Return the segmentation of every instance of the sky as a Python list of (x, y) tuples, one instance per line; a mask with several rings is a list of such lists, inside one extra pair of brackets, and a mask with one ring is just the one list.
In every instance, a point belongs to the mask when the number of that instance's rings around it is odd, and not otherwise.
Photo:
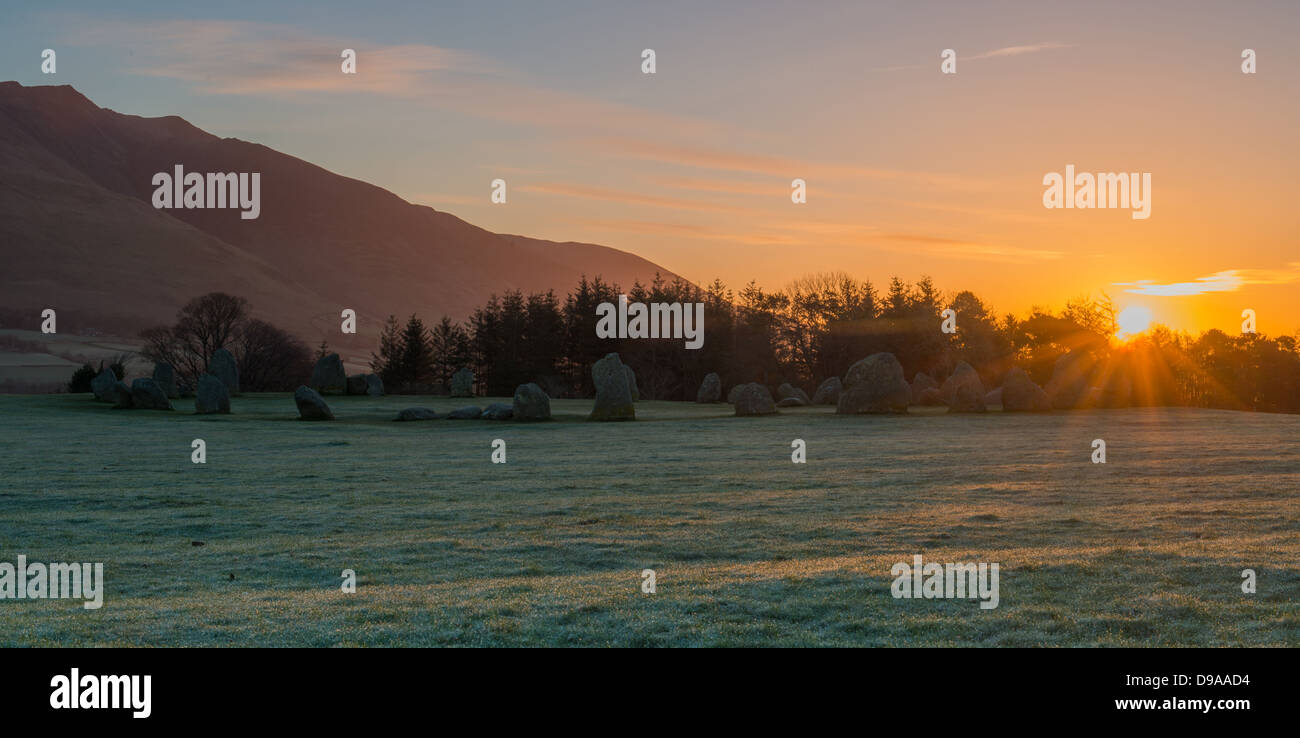
[[(1259, 331), (1273, 335), (1300, 331), (1300, 274), (1296, 198), (1300, 2), (1275, 2), (652, 2), (243, 2), (55, 2), (0, 10), (0, 77), (28, 84), (71, 84), (101, 107), (144, 116), (178, 115), (215, 134), (255, 141), (498, 232), (598, 243), (638, 254), (701, 284), (719, 278), (735, 289), (752, 280), (773, 290), (810, 273), (844, 272), (884, 288), (893, 275), (910, 282), (929, 275), (948, 294), (969, 288), (999, 313), (1060, 308), (1068, 298), (1108, 294), (1118, 306), (1181, 330), (1240, 330), (1242, 310), (1255, 310)], [(1134, 220), (1131, 209), (1047, 209), (1044, 177), (1071, 165), (1079, 172), (1150, 173), (1150, 217)], [(343, 48), (357, 51), (357, 75), (340, 72)], [(57, 74), (41, 74), (41, 51), (57, 50)], [(507, 203), (491, 203), (492, 180), (506, 180)], [(1257, 73), (1242, 73), (1242, 50), (1255, 50)], [(806, 181), (807, 203), (790, 201), (795, 178)], [(941, 72), (943, 50), (955, 51), (956, 74)], [(644, 49), (655, 50), (655, 74), (641, 72)]]

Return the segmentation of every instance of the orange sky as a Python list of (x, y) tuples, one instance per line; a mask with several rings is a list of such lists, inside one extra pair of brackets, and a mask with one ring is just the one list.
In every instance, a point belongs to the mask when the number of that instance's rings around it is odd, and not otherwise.
[[(815, 272), (844, 271), (883, 287), (893, 274), (911, 281), (928, 274), (947, 292), (970, 288), (1000, 312), (1059, 307), (1070, 297), (1108, 292), (1120, 307), (1143, 304), (1159, 322), (1195, 332), (1215, 326), (1236, 333), (1243, 308), (1255, 309), (1261, 333), (1300, 331), (1300, 253), (1295, 236), (1300, 7), (1286, 3), (826, 3), (806, 8), (780, 3), (657, 3), (652, 7), (612, 7), (567, 1), (495, 11), (404, 8), (376, 15), (344, 4), (309, 17), (254, 4), (182, 13), (164, 20), (112, 15), (92, 4), (82, 14), (19, 13), (6, 34), (61, 46), (60, 77), (104, 106), (145, 115), (177, 114), (219, 135), (258, 141), (500, 232), (595, 242), (634, 252), (701, 283), (719, 277), (735, 288), (754, 278), (769, 288)], [(1088, 172), (1150, 172), (1151, 218), (1135, 221), (1128, 210), (1049, 210), (1042, 206), (1043, 176), (1071, 165)], [(359, 75), (337, 74), (338, 48), (358, 49)], [(807, 180), (808, 204), (790, 203), (790, 181)], [(492, 205), (489, 182), (507, 180), (508, 203)], [(641, 49), (657, 52), (657, 74), (641, 74)], [(957, 74), (940, 73), (940, 52), (957, 52)], [(1257, 51), (1258, 74), (1241, 73), (1244, 48)], [(48, 83), (25, 72), (18, 81)]]

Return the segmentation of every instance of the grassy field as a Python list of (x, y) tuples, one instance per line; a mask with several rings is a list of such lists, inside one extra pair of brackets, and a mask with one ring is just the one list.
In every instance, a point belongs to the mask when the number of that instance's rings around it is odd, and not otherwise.
[[(1180, 409), (1134, 409), (1024, 415), (953, 416), (916, 409), (907, 417), (838, 417), (831, 408), (799, 408), (766, 418), (734, 418), (728, 405), (639, 403), (637, 423), (583, 423), (591, 401), (553, 401), (556, 422), (534, 424), (482, 421), (390, 422), (400, 408), (422, 404), (443, 411), (467, 403), (443, 398), (330, 398), (339, 422), (301, 423), (287, 394), (236, 397), (233, 416), (194, 416), (191, 401), (178, 401), (179, 412), (115, 411), (84, 396), (0, 396), (0, 560), (105, 562), (104, 608), (88, 612), (73, 600), (0, 601), (0, 645), (255, 646), (524, 645), (855, 646), (1300, 645), (1300, 416)], [(975, 600), (893, 599), (889, 567), (919, 553), (929, 561), (1000, 562), (1000, 607), (982, 611)], [(340, 572), (350, 568), (359, 576), (355, 595), (340, 592)], [(207, 465), (190, 463), (193, 438), (207, 441)], [(657, 594), (642, 594), (640, 571), (657, 570)], [(489, 461), (495, 437), (507, 441), (508, 464)], [(807, 441), (807, 464), (790, 463), (794, 438)], [(1090, 463), (1094, 438), (1107, 441), (1107, 464)], [(1241, 592), (1241, 570), (1258, 573), (1258, 593)]]

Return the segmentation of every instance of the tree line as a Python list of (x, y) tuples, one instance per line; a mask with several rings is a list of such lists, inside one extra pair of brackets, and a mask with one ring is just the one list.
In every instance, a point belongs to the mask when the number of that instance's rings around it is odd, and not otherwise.
[[(686, 350), (683, 339), (604, 339), (597, 337), (597, 305), (617, 302), (621, 286), (584, 275), (569, 294), (508, 292), (492, 296), (462, 324), (444, 316), (430, 326), (417, 315), (386, 320), (370, 365), (392, 393), (448, 393), (453, 373), (463, 366), (473, 369), (477, 394), (509, 397), (520, 383), (537, 382), (552, 398), (593, 396), (590, 368), (604, 354), (615, 351), (635, 371), (642, 398), (691, 401), (706, 373), (718, 372), (725, 388), (748, 381), (774, 387), (787, 381), (810, 392), (825, 378), (843, 375), (853, 362), (882, 350), (897, 355), (909, 380), (923, 371), (941, 382), (961, 360), (973, 365), (988, 389), (998, 387), (1008, 369), (1018, 366), (1045, 386), (1058, 359), (1068, 352), (1086, 355), (1104, 378), (1122, 378), (1132, 385), (1134, 403), (1300, 412), (1300, 353), (1295, 336), (1229, 335), (1215, 329), (1194, 337), (1158, 325), (1131, 342), (1115, 343), (1116, 311), (1109, 298), (1076, 298), (1057, 311), (1035, 307), (1024, 316), (998, 314), (971, 291), (943, 294), (928, 277), (911, 284), (894, 277), (883, 290), (840, 272), (805, 277), (780, 290), (768, 291), (752, 282), (735, 292), (718, 280), (702, 287), (680, 279), (635, 283), (626, 292), (631, 303), (704, 303), (704, 345)], [(179, 311), (175, 324), (144, 330), (142, 356), (174, 365), (181, 381), (194, 383), (217, 347), (228, 347), (236, 357), (243, 387), (252, 391), (287, 391), (308, 380), (314, 355), (300, 340), (273, 325), (250, 316), (246, 300), (219, 292), (193, 299)], [(946, 308), (956, 312), (956, 333), (939, 331)]]

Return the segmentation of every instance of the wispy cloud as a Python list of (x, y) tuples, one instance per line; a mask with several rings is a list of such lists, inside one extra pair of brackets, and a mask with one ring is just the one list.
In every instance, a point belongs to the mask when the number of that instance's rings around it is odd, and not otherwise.
[(1233, 292), (1249, 285), (1276, 285), (1300, 282), (1300, 262), (1295, 262), (1282, 269), (1269, 270), (1253, 269), (1231, 269), (1200, 277), (1191, 282), (1157, 283), (1152, 280), (1139, 280), (1135, 282), (1113, 283), (1117, 286), (1128, 287), (1124, 291), (1128, 293), (1151, 296), (1169, 297), (1197, 295), (1215, 292)]
[[(1069, 48), (1074, 45), (1055, 42), (1041, 42), (1039, 43), (1003, 47), (970, 55), (963, 55), (960, 50), (956, 49), (958, 62), (966, 62), (1017, 56), (1055, 49)], [(891, 71), (925, 69), (938, 69), (938, 54), (933, 64), (924, 64), (893, 66), (875, 69), (875, 71)]]

